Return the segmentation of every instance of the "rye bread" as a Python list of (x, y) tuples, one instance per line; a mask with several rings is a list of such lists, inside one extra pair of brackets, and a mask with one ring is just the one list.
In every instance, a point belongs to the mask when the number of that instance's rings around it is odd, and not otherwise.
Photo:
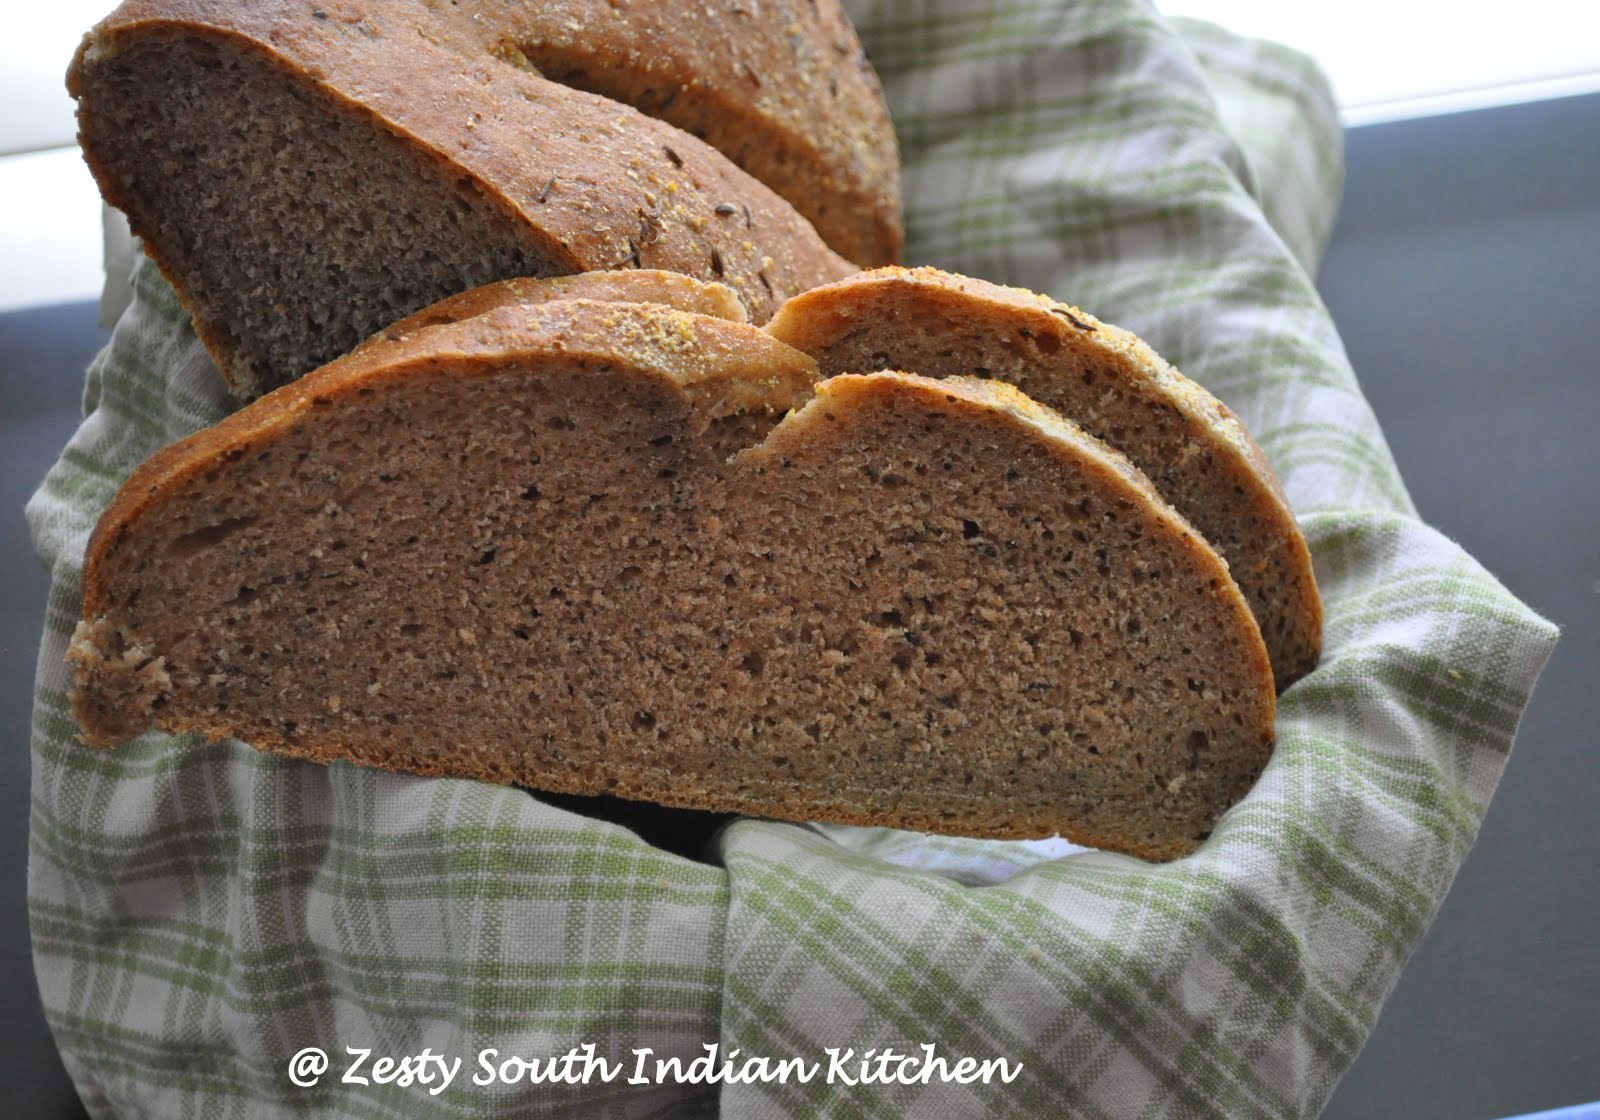
[(195, 320), (195, 327), (236, 395), (248, 400), (338, 356), (383, 327), (448, 295), (497, 279), (633, 267), (667, 269), (730, 285), (755, 322), (763, 322), (784, 298), (853, 270), (787, 202), (704, 142), (630, 107), (544, 79), (495, 57), (417, 0), (346, 0), (315, 5), (279, 0), (234, 5), (215, 0), (129, 0), (86, 36), (67, 78), (78, 106), (79, 142), (107, 200), (123, 211)]
[(818, 359), (821, 375), (904, 368), (932, 377), (974, 374), (1006, 381), (1118, 449), (1148, 476), (1163, 496), (1223, 555), (1261, 626), (1280, 691), (1312, 669), (1320, 656), (1322, 611), (1307, 545), (1266, 456), (1234, 414), (1205, 389), (1182, 375), (1134, 335), (1043, 295), (927, 268), (887, 268), (866, 272), (801, 294), (786, 303), (766, 326), (771, 334)]
[(89, 742), (108, 746), (149, 728), (239, 739), (280, 754), (791, 819), (838, 821), (997, 837), (1054, 835), (1161, 860), (1189, 852), (1254, 781), (1272, 748), (1273, 678), (1256, 624), (1219, 558), (1125, 458), (1004, 384), (887, 373), (816, 380), (812, 361), (751, 326), (659, 306), (570, 300), (495, 305), (476, 317), (424, 326), (335, 362), (152, 457), (124, 486), (91, 537), (84, 576), (84, 620), (72, 643), (76, 711)]

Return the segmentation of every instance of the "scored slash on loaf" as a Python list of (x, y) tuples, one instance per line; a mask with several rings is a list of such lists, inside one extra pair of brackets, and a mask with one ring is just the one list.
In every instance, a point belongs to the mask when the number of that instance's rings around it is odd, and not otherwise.
[[(1001, 837), (1054, 835), (1161, 860), (1190, 852), (1257, 777), (1273, 745), (1274, 690), (1265, 647), (1248, 607), (1218, 556), (1127, 459), (1019, 392), (995, 382), (883, 372), (818, 379), (812, 359), (739, 320), (639, 302), (602, 279), (544, 300), (501, 287), (429, 320), (427, 314), (151, 458), (129, 481), (96, 528), (85, 563), (85, 619), (73, 641), (76, 711), (90, 741), (109, 745), (149, 727), (237, 738), (285, 754), (803, 820), (829, 820)], [(666, 285), (665, 296), (716, 307), (717, 297)]]

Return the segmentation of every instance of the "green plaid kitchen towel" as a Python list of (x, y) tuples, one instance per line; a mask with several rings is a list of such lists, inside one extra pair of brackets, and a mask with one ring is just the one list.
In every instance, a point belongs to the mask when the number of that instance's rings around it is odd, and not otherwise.
[(280, 760), (232, 743), (209, 747), (154, 734), (105, 754), (75, 744), (62, 657), (79, 608), (79, 567), (89, 529), (124, 477), (150, 451), (220, 417), (229, 405), (171, 292), (148, 266), (136, 270), (133, 302), (89, 374), (83, 424), (28, 509), (38, 550), (53, 575), (36, 700), (29, 905), (43, 1001), (72, 1076), (94, 1116), (587, 1117), (1274, 1117), (1315, 1115), (1358, 1048), (1471, 845), (1554, 632), (1455, 545), (1419, 521), (1309, 277), (1336, 209), (1339, 132), (1325, 83), (1300, 56), (1193, 24), (1173, 24), (1134, 0), (860, 0), (853, 11), (887, 88), (905, 150), (909, 259), (1047, 291), (1134, 330), (1238, 410), (1271, 456), (1311, 542), (1328, 612), (1324, 663), (1281, 698), (1278, 750), (1261, 781), (1194, 856), (1162, 867), (1054, 843), (974, 842), (888, 831), (739, 821), (722, 831), (708, 864), (662, 852), (628, 832), (506, 788)]

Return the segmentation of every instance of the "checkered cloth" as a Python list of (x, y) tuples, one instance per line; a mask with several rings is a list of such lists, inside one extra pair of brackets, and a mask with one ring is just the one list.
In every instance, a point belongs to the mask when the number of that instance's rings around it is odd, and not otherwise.
[[(1325, 83), (1299, 55), (1158, 15), (1131, 0), (861, 0), (853, 12), (890, 97), (905, 152), (909, 259), (1049, 292), (1137, 332), (1238, 411), (1270, 455), (1310, 541), (1328, 614), (1324, 663), (1281, 697), (1276, 755), (1255, 789), (1194, 856), (1163, 866), (1055, 845), (968, 841), (889, 831), (741, 821), (719, 833), (709, 863), (692, 862), (515, 789), (281, 760), (232, 742), (209, 748), (154, 733), (106, 754), (75, 743), (62, 657), (79, 609), (80, 564), (88, 531), (132, 467), (157, 448), (223, 416), (229, 401), (171, 292), (148, 266), (135, 272), (133, 301), (88, 375), (84, 422), (28, 509), (38, 551), (53, 575), (35, 702), (29, 905), (43, 1001), (72, 1077), (95, 1116), (584, 1117), (1273, 1117), (1314, 1115), (1353, 1058), (1474, 838), (1554, 632), (1450, 541), (1419, 521), (1309, 277), (1336, 210), (1339, 129)], [(472, 1084), (482, 1051), (544, 1062), (587, 1044), (624, 1072), (570, 1084)], [(428, 1051), (464, 1061), (451, 1087), (341, 1083), (350, 1046), (395, 1059)], [(705, 1056), (813, 1063), (809, 1081), (681, 1084), (654, 1060)], [(317, 1087), (295, 1087), (289, 1060), (314, 1045), (333, 1059)], [(966, 1057), (1010, 1063), (985, 1083), (944, 1079)]]

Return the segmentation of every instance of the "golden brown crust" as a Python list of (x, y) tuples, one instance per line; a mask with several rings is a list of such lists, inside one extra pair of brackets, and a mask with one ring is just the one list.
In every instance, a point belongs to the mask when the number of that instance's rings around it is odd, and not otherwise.
[(901, 240), (897, 143), (877, 78), (838, 0), (763, 0), (758, 4), (709, 5), (697, 0), (665, 0), (624, 7), (601, 0), (561, 0), (533, 5), (517, 0), (461, 0), (429, 6), (498, 60), (631, 105), (704, 139), (796, 206), (839, 254), (868, 266), (898, 262)]
[(743, 172), (708, 144), (637, 110), (506, 65), (416, 4), (351, 1), (314, 6), (279, 0), (237, 6), (206, 0), (130, 0), (88, 34), (69, 72), (69, 89), (79, 100), (80, 142), (105, 197), (125, 213), (197, 322), (195, 328), (241, 396), (259, 391), (234, 357), (237, 325), (195, 296), (188, 282), (197, 250), (177, 235), (185, 214), (147, 214), (141, 198), (148, 184), (107, 155), (112, 140), (97, 123), (105, 99), (125, 94), (100, 83), (121, 55), (163, 43), (196, 40), (249, 58), (376, 135), (405, 144), (437, 180), (484, 203), (528, 240), (528, 249), (556, 273), (632, 267), (669, 270), (730, 286), (756, 322), (764, 321), (784, 298), (852, 271), (788, 202)]
[(868, 366), (846, 364), (845, 354), (880, 357), (887, 366), (911, 366), (906, 347), (916, 344), (927, 359), (916, 370), (923, 373), (963, 372), (997, 358), (1013, 364), (993, 371), (1126, 453), (1223, 554), (1261, 622), (1281, 689), (1315, 667), (1321, 649), (1321, 606), (1307, 546), (1264, 453), (1227, 406), (1173, 368), (1136, 336), (1044, 295), (928, 268), (883, 268), (815, 288), (787, 302), (766, 326), (771, 334), (819, 358), (824, 375)]

